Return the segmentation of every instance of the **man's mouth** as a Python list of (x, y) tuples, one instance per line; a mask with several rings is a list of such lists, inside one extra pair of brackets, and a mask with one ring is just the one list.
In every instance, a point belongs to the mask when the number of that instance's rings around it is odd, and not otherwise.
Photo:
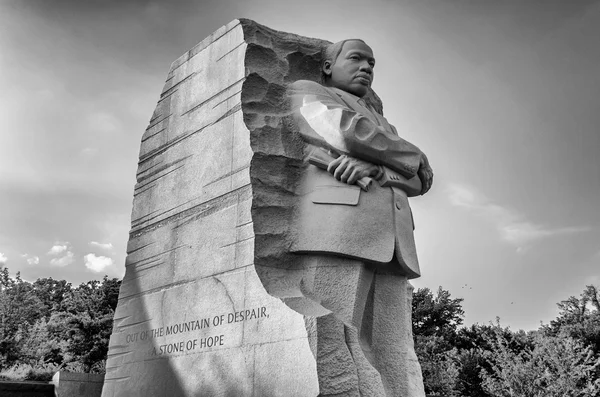
[(361, 74), (356, 77), (361, 83), (362, 84), (366, 85), (370, 85), (371, 81), (371, 77), (369, 75), (363, 74)]

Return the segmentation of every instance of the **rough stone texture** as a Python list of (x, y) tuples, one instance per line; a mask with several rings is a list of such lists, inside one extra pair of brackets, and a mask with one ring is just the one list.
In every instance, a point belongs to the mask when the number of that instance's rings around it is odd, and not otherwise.
[[(253, 194), (252, 213), (255, 236), (255, 268), (268, 292), (281, 299), (291, 308), (305, 315), (310, 346), (314, 356), (322, 359), (317, 363), (320, 392), (324, 395), (355, 396), (395, 396), (420, 397), (424, 395), (421, 371), (414, 349), (411, 325), (412, 287), (405, 277), (375, 276), (376, 293), (369, 291), (372, 273), (366, 272), (362, 263), (332, 258), (317, 258), (313, 255), (306, 256), (288, 253), (298, 234), (298, 218), (305, 216), (298, 197), (304, 194), (302, 180), (307, 174), (306, 147), (290, 114), (286, 85), (298, 80), (320, 81), (321, 50), (330, 42), (275, 31), (252, 23), (245, 31), (248, 44), (246, 63), (248, 74), (242, 90), (242, 107), (254, 154), (251, 162), (250, 175)], [(364, 306), (359, 308), (360, 294), (369, 294), (365, 316), (371, 316), (360, 337), (352, 327), (361, 328)], [(382, 113), (382, 102), (370, 89), (365, 100)], [(335, 280), (334, 285), (323, 284), (323, 280)], [(382, 370), (382, 378), (369, 362)], [(324, 276), (321, 272), (331, 272), (334, 276)], [(322, 301), (326, 295), (331, 301)]]
[[(160, 98), (142, 139), (132, 213), (132, 221), (125, 274), (114, 319), (102, 396), (239, 396), (272, 397), (281, 396), (314, 397), (320, 394), (315, 356), (318, 342), (316, 317), (327, 313), (316, 312), (304, 317), (294, 309), (294, 287), (304, 265), (304, 259), (287, 253), (294, 232), (289, 221), (295, 212), (298, 178), (306, 166), (303, 160), (304, 144), (290, 123), (285, 84), (300, 79), (318, 80), (321, 48), (329, 42), (275, 31), (247, 20), (237, 20), (219, 29), (173, 63)], [(372, 92), (368, 99), (379, 109), (381, 102)], [(394, 341), (402, 351), (406, 354), (406, 341)], [(401, 300), (410, 309), (410, 301), (404, 296)]]
[(101, 396), (104, 379), (104, 374), (75, 373), (62, 371), (59, 371), (53, 376), (52, 381), (54, 388), (56, 397), (79, 397), (83, 396), (88, 397), (99, 397)]

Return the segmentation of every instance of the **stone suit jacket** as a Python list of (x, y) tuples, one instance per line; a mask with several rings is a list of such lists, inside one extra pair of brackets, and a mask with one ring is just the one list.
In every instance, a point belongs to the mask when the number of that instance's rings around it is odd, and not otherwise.
[(290, 251), (297, 253), (315, 253), (330, 254), (362, 260), (366, 262), (391, 266), (390, 271), (398, 271), (409, 278), (420, 277), (413, 232), (414, 225), (408, 197), (420, 194), (421, 182), (416, 174), (422, 153), (417, 147), (399, 137), (394, 127), (381, 115), (374, 111), (358, 97), (337, 88), (326, 87), (311, 81), (299, 80), (289, 85), (288, 90), (294, 120), (303, 138), (311, 145), (354, 157), (382, 166), (385, 180), (394, 181), (393, 187), (381, 186), (378, 181), (374, 181), (368, 191), (362, 191), (358, 186), (346, 184), (335, 179), (331, 174), (312, 165), (308, 166), (300, 185), (299, 193), (301, 198), (294, 222), (295, 235)]

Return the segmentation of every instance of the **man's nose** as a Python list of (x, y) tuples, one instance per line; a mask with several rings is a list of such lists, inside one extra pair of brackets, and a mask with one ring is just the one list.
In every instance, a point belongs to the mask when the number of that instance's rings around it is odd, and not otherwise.
[(360, 70), (366, 72), (370, 74), (372, 74), (373, 70), (372, 66), (367, 62), (362, 62), (360, 68)]

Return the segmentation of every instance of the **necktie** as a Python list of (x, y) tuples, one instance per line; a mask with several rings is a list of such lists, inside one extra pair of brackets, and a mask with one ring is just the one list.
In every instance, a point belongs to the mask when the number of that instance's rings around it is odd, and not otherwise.
[(363, 98), (359, 98), (357, 102), (362, 106), (367, 109), (370, 113), (370, 118), (376, 122), (376, 124), (381, 125), (381, 124), (378, 117), (377, 116), (376, 112), (373, 110), (371, 106), (369, 106)]

